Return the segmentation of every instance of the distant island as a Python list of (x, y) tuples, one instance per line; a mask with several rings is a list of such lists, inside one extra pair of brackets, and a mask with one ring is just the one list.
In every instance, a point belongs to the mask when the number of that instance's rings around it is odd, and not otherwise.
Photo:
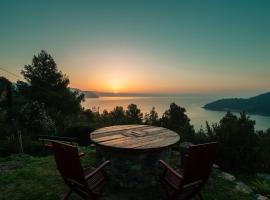
[(92, 91), (83, 91), (77, 88), (70, 88), (70, 90), (79, 92), (80, 93), (84, 94), (85, 98), (99, 98), (99, 96), (96, 92)]
[(80, 89), (76, 88), (70, 88), (71, 91), (76, 91), (80, 93), (84, 94), (85, 98), (91, 98), (108, 97), (156, 97), (165, 96), (165, 94), (147, 93), (121, 93), (107, 92), (89, 91), (84, 91)]
[(250, 98), (245, 99), (243, 98), (233, 98), (221, 99), (207, 104), (203, 106), (204, 109), (220, 111), (235, 111), (240, 112), (238, 111), (243, 111), (247, 113), (254, 114), (265, 115), (270, 116), (270, 92), (266, 92), (268, 93), (261, 94)]

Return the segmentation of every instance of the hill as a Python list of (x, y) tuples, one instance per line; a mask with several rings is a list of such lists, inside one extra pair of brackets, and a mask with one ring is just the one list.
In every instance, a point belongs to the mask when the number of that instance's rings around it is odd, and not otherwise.
[(244, 111), (248, 113), (255, 114), (266, 115), (270, 116), (270, 92), (266, 92), (268, 93), (261, 94), (250, 98), (245, 99), (243, 98), (235, 98), (221, 99), (207, 104), (203, 106), (203, 108), (211, 110), (224, 111)]
[(83, 93), (86, 99), (87, 98), (99, 98), (99, 94), (98, 96), (97, 93), (93, 91), (83, 91), (79, 89), (75, 88), (70, 88), (71, 91), (78, 91), (79, 93)]
[(85, 98), (99, 98), (99, 96), (93, 91), (82, 91), (82, 92), (85, 96)]

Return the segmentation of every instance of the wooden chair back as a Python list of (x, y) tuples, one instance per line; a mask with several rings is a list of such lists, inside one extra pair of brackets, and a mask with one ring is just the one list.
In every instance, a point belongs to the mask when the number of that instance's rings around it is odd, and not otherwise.
[(214, 142), (212, 143), (208, 143), (196, 145), (191, 145), (188, 149), (188, 151), (184, 159), (183, 180), (184, 184), (188, 184), (196, 181), (200, 181), (203, 183), (202, 184), (206, 182), (211, 172), (212, 166), (214, 162), (216, 156), (217, 150), (217, 144), (218, 143)]
[(64, 178), (66, 182), (72, 182), (76, 181), (78, 183), (82, 185), (85, 185), (86, 183), (84, 175), (84, 171), (81, 165), (78, 150), (75, 146), (70, 145), (57, 142), (52, 142), (56, 164), (59, 171), (63, 178)]
[(89, 168), (84, 170), (81, 164), (80, 159), (80, 155), (77, 148), (74, 146), (54, 141), (52, 141), (52, 146), (54, 153), (56, 163), (59, 171), (67, 185), (69, 186), (70, 190), (66, 195), (64, 199), (68, 198), (72, 192), (75, 192), (83, 198), (86, 199), (99, 200), (105, 185), (108, 180), (108, 176), (104, 168), (110, 164), (110, 161), (106, 161), (102, 164), (96, 168)]

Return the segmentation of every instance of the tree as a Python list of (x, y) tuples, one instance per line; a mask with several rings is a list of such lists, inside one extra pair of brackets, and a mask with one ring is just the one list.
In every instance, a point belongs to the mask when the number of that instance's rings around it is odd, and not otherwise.
[(270, 173), (270, 128), (265, 131), (259, 131), (257, 132), (258, 136), (258, 141), (256, 153), (256, 162), (255, 160), (256, 166), (256, 170), (259, 171), (267, 173)]
[(109, 125), (110, 125), (110, 116), (109, 112), (105, 109), (100, 115), (98, 114), (97, 116), (99, 125), (102, 127)]
[(109, 114), (110, 118), (110, 123), (111, 125), (120, 124), (126, 124), (127, 120), (126, 119), (125, 112), (122, 106), (116, 106), (113, 111), (112, 110)]
[(19, 113), (19, 124), (24, 136), (28, 135), (29, 136), (35, 137), (38, 135), (43, 135), (41, 134), (49, 135), (53, 135), (55, 131), (55, 127), (54, 123), (51, 118), (47, 115), (44, 105), (37, 102), (29, 102), (22, 107)]
[(126, 115), (128, 123), (133, 124), (141, 124), (142, 122), (143, 115), (140, 110), (137, 106), (136, 104), (131, 104), (127, 106), (129, 107), (128, 108), (126, 112)]
[(257, 136), (254, 130), (255, 121), (251, 120), (244, 112), (240, 113), (240, 117), (238, 117), (227, 111), (227, 114), (221, 119), (219, 124), (213, 127), (214, 133), (216, 138), (219, 143), (219, 149), (218, 162), (223, 169), (237, 171), (241, 172), (245, 171), (248, 172), (252, 172), (254, 169), (256, 158), (256, 154)]
[(193, 140), (195, 132), (193, 127), (190, 123), (190, 119), (188, 117), (185, 113), (186, 112), (185, 108), (183, 108), (174, 103), (171, 103), (169, 109), (165, 111), (161, 119), (161, 125), (172, 130), (176, 131), (180, 136), (182, 141), (187, 141), (191, 142)]
[(57, 66), (51, 55), (42, 50), (38, 55), (33, 57), (32, 64), (24, 66), (24, 70), (21, 72), (27, 82), (26, 83), (18, 82), (18, 89), (19, 93), (23, 96), (29, 101), (36, 101), (44, 105), (46, 110), (51, 118), (56, 122), (57, 127), (65, 127), (67, 124), (64, 122), (71, 122), (66, 118), (70, 118), (74, 119), (78, 113), (82, 111), (82, 108), (80, 104), (84, 99), (84, 96), (77, 91), (72, 91), (68, 88), (69, 80), (67, 76), (57, 69)]
[(159, 119), (158, 114), (155, 109), (155, 107), (151, 107), (153, 108), (150, 110), (150, 113), (146, 113), (145, 116), (144, 121), (145, 119), (145, 124), (152, 125), (156, 125), (156, 126), (160, 125), (160, 123)]
[(9, 109), (12, 105), (12, 99), (13, 101), (12, 94), (12, 84), (9, 80), (4, 77), (0, 77), (0, 108), (7, 107), (9, 107)]
[(13, 97), (14, 93), (14, 89), (11, 82), (7, 79), (4, 77), (0, 77), (0, 124), (1, 132), (0, 136), (7, 135), (11, 136), (10, 135), (14, 134), (14, 119), (16, 115), (16, 113), (14, 107), (14, 99)]

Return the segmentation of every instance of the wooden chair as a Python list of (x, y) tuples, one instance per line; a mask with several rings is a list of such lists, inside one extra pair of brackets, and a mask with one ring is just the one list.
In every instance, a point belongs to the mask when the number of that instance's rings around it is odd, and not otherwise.
[(46, 135), (38, 135), (37, 137), (40, 142), (41, 142), (41, 146), (46, 150), (52, 150), (53, 146), (52, 148), (52, 141), (55, 141), (68, 143), (72, 145), (77, 142), (75, 138), (65, 137), (52, 136)]
[(111, 161), (106, 161), (96, 169), (94, 168), (83, 169), (81, 164), (79, 155), (78, 150), (75, 146), (65, 144), (53, 141), (52, 144), (56, 163), (58, 169), (64, 180), (69, 187), (70, 188), (69, 192), (65, 195), (64, 199), (68, 199), (72, 192), (74, 192), (81, 196), (84, 199), (99, 200), (105, 185), (108, 179), (108, 176), (104, 169)]
[(168, 195), (168, 199), (172, 200), (177, 199), (186, 200), (190, 199), (195, 196), (198, 196), (201, 200), (203, 199), (200, 191), (203, 186), (207, 181), (211, 171), (212, 167), (217, 151), (217, 143), (213, 142), (214, 143), (210, 143), (195, 145), (191, 145), (188, 149), (187, 153), (184, 158), (183, 169), (175, 170), (171, 168), (168, 164), (161, 160), (159, 162), (163, 167), (162, 173), (160, 175), (160, 180), (163, 185), (165, 185), (167, 194)]

